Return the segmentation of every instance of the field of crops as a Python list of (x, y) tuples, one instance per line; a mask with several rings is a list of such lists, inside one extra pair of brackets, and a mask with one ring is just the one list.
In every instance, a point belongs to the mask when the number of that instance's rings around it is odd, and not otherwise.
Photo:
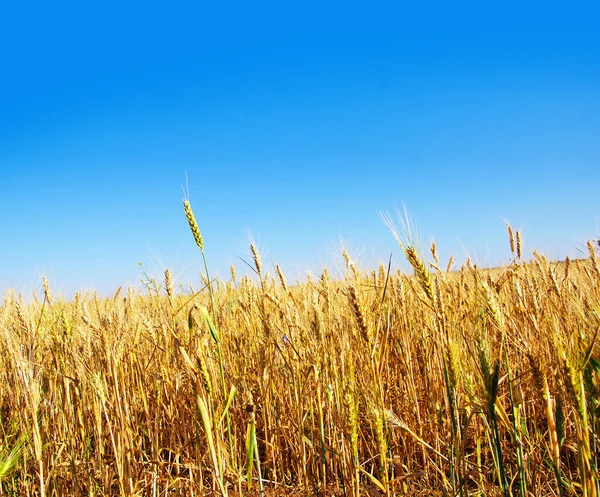
[[(509, 228), (507, 247), (514, 254), (510, 266), (485, 271), (468, 262), (458, 269), (438, 260), (435, 245), (425, 251), (411, 243), (410, 235), (393, 230), (413, 270), (410, 275), (390, 270), (387, 262), (373, 272), (361, 271), (346, 254), (346, 277), (333, 279), (326, 272), (300, 285), (288, 285), (280, 267), (263, 267), (257, 247), (251, 246), (255, 275), (237, 280), (234, 268), (229, 281), (211, 280), (208, 264), (203, 286), (185, 294), (176, 291), (169, 270), (162, 281), (149, 281), (143, 295), (130, 289), (108, 298), (81, 294), (68, 303), (53, 297), (49, 284), (32, 304), (8, 291), (0, 308), (0, 495), (54, 496), (149, 495), (307, 495), (588, 496), (599, 496), (600, 358), (596, 344), (600, 323), (600, 269), (596, 254), (598, 242), (588, 242), (589, 258), (573, 261), (551, 262), (538, 253), (531, 262), (521, 259), (520, 237)], [(202, 258), (205, 245), (188, 202), (184, 209)]]

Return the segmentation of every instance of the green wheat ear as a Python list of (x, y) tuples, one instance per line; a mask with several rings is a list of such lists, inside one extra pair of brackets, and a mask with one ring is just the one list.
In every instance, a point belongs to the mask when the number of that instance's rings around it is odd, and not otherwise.
[(12, 448), (5, 446), (5, 447), (0, 454), (0, 481), (8, 476), (16, 470), (23, 457), (26, 447), (27, 438), (25, 435), (21, 435), (17, 440)]
[(189, 200), (184, 200), (183, 202), (185, 214), (194, 237), (196, 243), (202, 252), (204, 252), (204, 246), (203, 239), (191, 207)]

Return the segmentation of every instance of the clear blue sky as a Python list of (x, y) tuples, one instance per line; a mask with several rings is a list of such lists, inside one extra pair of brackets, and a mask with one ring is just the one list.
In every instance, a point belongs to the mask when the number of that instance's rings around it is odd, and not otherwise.
[(598, 236), (600, 223), (600, 39), (598, 3), (415, 2), (405, 3), (206, 3), (11, 2), (0, 9), (0, 290), (12, 287), (25, 293), (40, 287), (40, 274), (47, 275), (53, 287), (70, 295), (77, 289), (96, 288), (105, 294), (140, 280), (139, 261), (154, 275), (170, 266), (182, 283), (199, 283), (200, 258), (183, 216), (181, 198), (187, 170), (192, 204), (205, 240), (209, 262), (214, 272), (226, 277), (232, 261), (242, 273), (249, 231), (258, 240), (267, 266), (278, 261), (291, 279), (336, 263), (341, 240), (367, 267), (388, 257), (391, 250), (401, 268), (402, 254), (377, 214), (404, 202), (419, 226), (425, 247), (434, 238), (444, 259), (452, 253), (461, 262), (467, 253), (483, 264), (505, 263), (510, 256), (503, 218), (523, 231), (526, 244), (557, 258), (576, 254), (588, 237)]

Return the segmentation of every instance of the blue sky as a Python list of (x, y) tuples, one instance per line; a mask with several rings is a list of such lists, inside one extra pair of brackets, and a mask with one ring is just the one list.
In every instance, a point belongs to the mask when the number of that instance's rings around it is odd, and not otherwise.
[(24, 293), (40, 287), (40, 274), (47, 275), (53, 287), (69, 296), (78, 289), (95, 288), (105, 294), (141, 280), (139, 261), (155, 276), (169, 266), (182, 284), (198, 284), (199, 256), (183, 215), (181, 200), (187, 172), (191, 201), (204, 236), (210, 267), (225, 278), (232, 262), (241, 273), (250, 233), (257, 239), (267, 266), (278, 262), (291, 279), (338, 264), (342, 244), (368, 268), (393, 254), (398, 266), (404, 267), (399, 248), (377, 214), (404, 202), (420, 228), (424, 249), (434, 239), (443, 258), (453, 254), (461, 262), (467, 253), (482, 264), (500, 264), (510, 257), (504, 219), (523, 232), (526, 248), (537, 248), (552, 257), (576, 256), (589, 237), (599, 236), (600, 128), (600, 34), (596, 24), (600, 9), (595, 3), (410, 3), (221, 3), (204, 4), (18, 3), (0, 7), (0, 290), (13, 287)]

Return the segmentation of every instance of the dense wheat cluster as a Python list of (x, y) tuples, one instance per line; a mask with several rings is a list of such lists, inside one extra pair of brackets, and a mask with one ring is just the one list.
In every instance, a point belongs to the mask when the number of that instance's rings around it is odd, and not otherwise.
[[(595, 345), (600, 324), (600, 276), (595, 242), (588, 245), (588, 259), (553, 263), (540, 255), (525, 263), (509, 229), (514, 261), (503, 269), (481, 270), (469, 263), (457, 270), (441, 268), (433, 245), (430, 259), (412, 245), (401, 246), (416, 274), (393, 273), (387, 264), (372, 272), (363, 272), (350, 262), (345, 277), (332, 279), (327, 272), (301, 285), (289, 285), (279, 265), (270, 272), (253, 246), (255, 276), (229, 281), (211, 281), (206, 272), (203, 287), (185, 295), (176, 291), (169, 270), (161, 282), (149, 281), (143, 295), (132, 290), (104, 300), (94, 295), (79, 295), (69, 303), (54, 297), (46, 280), (43, 295), (30, 304), (8, 291), (0, 308), (0, 426), (0, 495), (60, 496), (131, 495), (300, 495), (597, 496), (600, 417), (598, 397), (600, 358)], [(191, 225), (196, 223), (188, 203), (185, 212)], [(197, 242), (204, 244), (197, 226), (192, 231)]]

